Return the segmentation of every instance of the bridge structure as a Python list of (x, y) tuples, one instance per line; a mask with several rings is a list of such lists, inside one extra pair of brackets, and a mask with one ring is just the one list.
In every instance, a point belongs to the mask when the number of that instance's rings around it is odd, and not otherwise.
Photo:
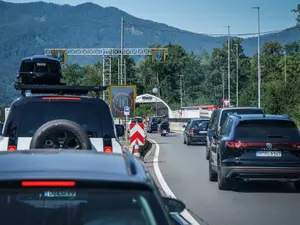
[[(48, 48), (44, 50), (44, 55), (50, 56), (59, 59), (63, 64), (67, 56), (103, 56), (103, 72), (102, 70), (103, 78), (103, 86), (112, 86), (111, 79), (111, 59), (115, 57), (119, 57), (124, 55), (137, 56), (145, 56), (152, 55), (152, 59), (159, 62), (163, 62), (165, 61), (168, 49), (166, 48)], [(121, 72), (118, 76), (118, 85), (126, 85), (126, 67), (126, 63), (120, 63), (121, 67), (120, 70), (125, 72), (125, 73)], [(109, 97), (108, 94), (108, 90), (103, 91), (103, 99), (107, 101)]]

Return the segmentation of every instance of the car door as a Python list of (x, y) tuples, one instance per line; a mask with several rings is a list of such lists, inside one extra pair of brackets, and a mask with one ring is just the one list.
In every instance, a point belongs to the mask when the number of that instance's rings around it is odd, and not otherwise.
[(186, 140), (188, 129), (189, 131), (189, 127), (191, 123), (191, 120), (188, 121), (183, 133), (184, 137), (184, 140)]
[(214, 148), (215, 150), (216, 144), (216, 139), (218, 135), (218, 128), (217, 130), (218, 125), (219, 117), (221, 113), (220, 114), (220, 110), (217, 110), (214, 116), (211, 126), (210, 130), (211, 130), (214, 135), (210, 136), (210, 141), (209, 145), (208, 145), (210, 149)]
[[(211, 117), (208, 128), (208, 131), (211, 131), (213, 127), (213, 124), (216, 118), (215, 119), (217, 111), (218, 110), (214, 110)], [(207, 145), (209, 149), (211, 145), (212, 137), (207, 136)]]

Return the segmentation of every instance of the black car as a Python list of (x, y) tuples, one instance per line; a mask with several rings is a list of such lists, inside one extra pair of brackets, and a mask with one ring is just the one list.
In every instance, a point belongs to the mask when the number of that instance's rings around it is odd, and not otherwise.
[[(220, 135), (216, 137), (217, 145), (211, 148), (209, 160), (209, 179), (212, 181), (218, 181), (218, 186), (220, 190), (225, 190), (230, 188), (232, 180), (255, 181), (269, 181), (294, 182), (296, 189), (300, 189), (300, 134), (296, 125), (288, 116), (270, 115), (241, 115), (229, 116), (221, 127)], [(216, 135), (211, 131), (207, 135), (212, 136)]]
[(209, 157), (210, 149), (215, 147), (217, 143), (216, 137), (220, 136), (219, 135), (221, 126), (229, 115), (250, 114), (261, 114), (265, 113), (263, 108), (251, 107), (232, 107), (230, 108), (220, 108), (213, 111), (208, 128), (209, 133), (211, 130), (215, 135), (211, 136), (207, 136), (206, 153), (206, 158), (208, 161)]
[(38, 225), (43, 224), (62, 224), (75, 225), (98, 224), (120, 224), (147, 225), (151, 224), (164, 225), (178, 224), (176, 219), (185, 208), (185, 204), (176, 199), (168, 198), (163, 198), (152, 178), (141, 161), (129, 153), (121, 154), (107, 154), (82, 150), (78, 151), (58, 151), (53, 149), (41, 151), (35, 150), (0, 153), (0, 192), (1, 224), (17, 225), (22, 224)]
[(183, 140), (184, 144), (190, 145), (197, 142), (200, 143), (206, 143), (207, 129), (208, 129), (209, 119), (205, 119), (195, 118), (197, 119), (192, 119), (188, 122), (186, 126), (184, 124), (183, 128), (185, 128), (184, 132), (183, 133)]
[(152, 133), (154, 131), (158, 132), (156, 131), (158, 131), (158, 127), (161, 119), (163, 118), (159, 116), (152, 116), (154, 117), (150, 117), (147, 125), (147, 132)]

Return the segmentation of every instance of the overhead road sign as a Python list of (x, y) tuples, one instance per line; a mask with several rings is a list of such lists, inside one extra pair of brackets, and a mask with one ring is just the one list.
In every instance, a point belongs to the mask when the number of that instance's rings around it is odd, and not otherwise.
[(137, 142), (140, 146), (145, 144), (145, 137), (144, 124), (142, 123), (131, 123), (130, 126), (130, 145), (135, 144)]
[(135, 115), (135, 110), (136, 90), (136, 86), (110, 86), (109, 91), (111, 110), (114, 117), (119, 118), (123, 118), (126, 116), (124, 112), (124, 107), (129, 107), (129, 117), (134, 117)]
[(52, 48), (51, 53), (52, 58), (54, 58), (60, 61), (61, 64), (65, 64), (66, 60), (66, 49), (53, 49)]
[(152, 62), (156, 62), (163, 63), (166, 61), (166, 50), (164, 49), (153, 49), (152, 52)]

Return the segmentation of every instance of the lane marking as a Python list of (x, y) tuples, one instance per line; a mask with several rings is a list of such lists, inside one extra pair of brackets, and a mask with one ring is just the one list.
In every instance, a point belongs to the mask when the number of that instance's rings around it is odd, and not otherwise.
[[(160, 170), (158, 163), (159, 163), (158, 159), (159, 157), (160, 147), (158, 143), (152, 139), (148, 139), (151, 140), (155, 145), (155, 153), (153, 161), (154, 172), (155, 172), (157, 179), (160, 185), (166, 194), (167, 196), (178, 199), (177, 198), (168, 185), (165, 180)], [(186, 209), (180, 214), (193, 225), (200, 225)]]

